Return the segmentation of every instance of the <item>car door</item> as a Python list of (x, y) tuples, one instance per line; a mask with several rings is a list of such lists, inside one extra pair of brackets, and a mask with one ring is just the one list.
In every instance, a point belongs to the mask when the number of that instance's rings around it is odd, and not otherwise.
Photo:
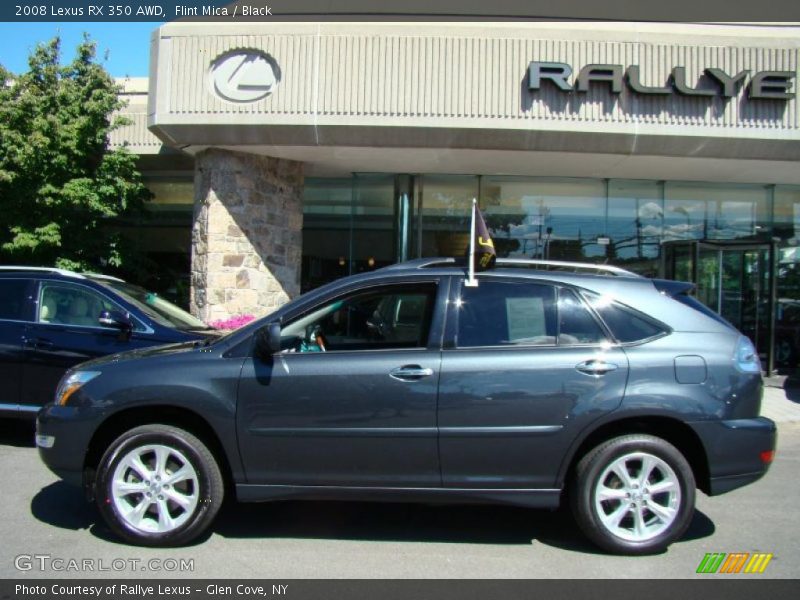
[(289, 316), (282, 325), (282, 346), (285, 350), (266, 360), (253, 356), (244, 362), (239, 389), (237, 415), (240, 445), (249, 483), (263, 484), (331, 486), (403, 486), (427, 487), (440, 486), (436, 422), (436, 404), (441, 356), (440, 345), (447, 290), (436, 278), (404, 283), (382, 283), (339, 294), (294, 317)]
[(483, 277), (476, 288), (454, 284), (452, 311), (445, 337), (439, 399), (440, 456), (444, 487), (553, 489), (559, 467), (570, 443), (588, 423), (618, 406), (624, 394), (628, 365), (624, 351), (608, 341), (607, 334), (576, 291), (544, 282)]
[(112, 299), (91, 287), (82, 284), (51, 280), (41, 280), (37, 287), (34, 323), (29, 324), (25, 337), (24, 349), (25, 359), (20, 397), (20, 405), (36, 407), (51, 401), (58, 382), (66, 370), (82, 362), (105, 355), (151, 345), (155, 342), (144, 325), (136, 321), (133, 334), (128, 338), (121, 335), (118, 329), (101, 325), (98, 321), (99, 313), (104, 310), (126, 311)]
[(0, 393), (0, 411), (17, 411), (20, 398), (20, 393), (24, 360), (23, 342), (26, 330), (33, 313), (32, 303), (32, 280), (23, 278), (1, 278), (0, 283), (0, 379), (3, 383)]

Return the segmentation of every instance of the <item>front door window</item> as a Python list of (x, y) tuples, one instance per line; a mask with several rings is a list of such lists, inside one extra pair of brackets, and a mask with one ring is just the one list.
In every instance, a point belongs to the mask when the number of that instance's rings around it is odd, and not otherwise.
[(433, 283), (412, 285), (396, 285), (357, 293), (348, 297), (335, 300), (293, 321), (282, 330), (283, 346), (290, 352), (329, 352), (363, 350), (422, 348), (426, 347), (436, 287)]
[(121, 310), (120, 308), (99, 294), (85, 287), (60, 283), (56, 284), (44, 283), (41, 288), (38, 306), (37, 320), (41, 323), (58, 324), (88, 327), (102, 327), (98, 320), (103, 311)]

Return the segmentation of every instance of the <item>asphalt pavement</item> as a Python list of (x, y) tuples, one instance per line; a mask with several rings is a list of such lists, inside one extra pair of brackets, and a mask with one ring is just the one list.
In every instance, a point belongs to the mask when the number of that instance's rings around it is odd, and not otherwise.
[[(227, 503), (209, 536), (193, 546), (174, 549), (150, 549), (128, 546), (117, 541), (99, 518), (96, 508), (84, 502), (80, 491), (59, 481), (44, 467), (32, 445), (33, 427), (18, 421), (0, 421), (0, 465), (4, 513), (0, 523), (0, 578), (82, 577), (133, 578), (137, 577), (264, 578), (270, 579), (319, 578), (722, 578), (732, 575), (696, 575), (696, 569), (707, 552), (763, 552), (775, 555), (763, 574), (739, 577), (797, 578), (800, 573), (800, 540), (796, 520), (800, 515), (800, 423), (789, 418), (780, 423), (777, 459), (769, 473), (760, 482), (714, 499), (699, 493), (696, 514), (687, 535), (662, 555), (635, 558), (605, 555), (585, 541), (566, 510), (552, 512), (493, 506), (441, 506), (339, 502), (285, 502), (257, 505)], [(796, 409), (796, 401), (772, 391), (774, 408)]]

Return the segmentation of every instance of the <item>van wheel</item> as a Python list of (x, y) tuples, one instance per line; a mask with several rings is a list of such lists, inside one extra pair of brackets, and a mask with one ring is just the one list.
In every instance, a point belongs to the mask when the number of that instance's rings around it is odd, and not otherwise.
[(577, 465), (571, 493), (572, 510), (580, 527), (593, 542), (605, 550), (617, 553), (636, 555), (661, 552), (685, 533), (693, 516), (695, 503), (695, 482), (692, 470), (685, 458), (676, 448), (661, 438), (642, 433), (614, 438), (596, 447), (583, 457)]
[(169, 425), (151, 424), (134, 428), (124, 433), (111, 444), (100, 462), (97, 474), (97, 503), (102, 516), (115, 533), (130, 543), (148, 546), (174, 546), (188, 543), (200, 536), (211, 524), (222, 503), (224, 492), (223, 480), (217, 461), (203, 442), (187, 431)]

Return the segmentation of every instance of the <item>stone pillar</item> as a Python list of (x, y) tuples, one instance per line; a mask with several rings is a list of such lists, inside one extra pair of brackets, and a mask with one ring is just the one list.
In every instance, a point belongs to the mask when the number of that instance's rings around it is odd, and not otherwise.
[(201, 152), (195, 159), (195, 197), (192, 239), (191, 291), (190, 308), (194, 315), (207, 322), (245, 314), (264, 316), (299, 294), (302, 244), (302, 225), (303, 163), (275, 158), (216, 149)]

